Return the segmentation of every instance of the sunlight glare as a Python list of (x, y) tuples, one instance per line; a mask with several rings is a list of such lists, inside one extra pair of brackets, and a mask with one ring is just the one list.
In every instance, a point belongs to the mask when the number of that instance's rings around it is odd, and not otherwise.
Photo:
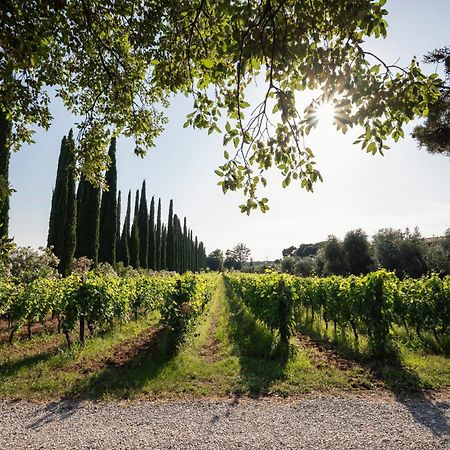
[(335, 124), (336, 120), (336, 108), (332, 103), (328, 102), (322, 102), (318, 104), (315, 113), (316, 119), (319, 125), (322, 126), (329, 127)]

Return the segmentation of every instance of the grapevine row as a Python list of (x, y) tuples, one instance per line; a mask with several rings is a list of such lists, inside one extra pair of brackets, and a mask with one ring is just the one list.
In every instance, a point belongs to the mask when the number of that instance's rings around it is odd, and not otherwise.
[(288, 338), (300, 324), (301, 317), (308, 316), (312, 318), (321, 317), (327, 325), (332, 322), (335, 329), (350, 330), (357, 342), (361, 334), (368, 336), (370, 346), (375, 355), (386, 355), (391, 349), (394, 325), (404, 326), (409, 333), (413, 331), (423, 340), (423, 333), (432, 333), (440, 345), (444, 336), (448, 337), (450, 330), (450, 277), (441, 278), (435, 275), (420, 279), (398, 279), (394, 273), (382, 270), (363, 276), (332, 276), (324, 278), (314, 277), (297, 277), (285, 274), (269, 273), (263, 275), (241, 274), (227, 274), (226, 279), (228, 284), (250, 309), (254, 315), (271, 329), (279, 331), (281, 339), (287, 342)]
[(80, 341), (84, 342), (86, 326), (91, 333), (107, 331), (118, 324), (155, 310), (161, 311), (161, 322), (173, 328), (185, 326), (201, 313), (212, 292), (213, 281), (211, 277), (192, 274), (157, 276), (142, 275), (126, 277), (120, 277), (92, 272), (82, 275), (73, 274), (66, 278), (38, 278), (27, 284), (16, 284), (11, 280), (0, 280), (0, 317), (6, 318), (10, 323), (10, 342), (12, 342), (14, 333), (22, 327), (27, 326), (31, 336), (31, 325), (35, 323), (45, 324), (50, 316), (58, 320), (58, 330), (64, 333), (70, 347), (71, 343), (70, 334), (79, 326)]

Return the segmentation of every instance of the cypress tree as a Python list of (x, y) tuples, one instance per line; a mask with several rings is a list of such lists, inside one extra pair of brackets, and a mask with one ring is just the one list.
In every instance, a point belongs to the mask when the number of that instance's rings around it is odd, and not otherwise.
[(150, 206), (150, 210), (148, 228), (148, 262), (149, 268), (153, 270), (157, 270), (156, 259), (156, 250), (155, 227), (155, 204), (154, 197), (152, 197)]
[(166, 258), (167, 270), (171, 271), (175, 270), (174, 239), (173, 208), (173, 200), (170, 200), (169, 209), (168, 221), (167, 226), (167, 231), (166, 254)]
[(84, 256), (94, 261), (96, 265), (98, 261), (99, 231), (99, 217), (100, 195), (100, 189), (94, 186), (82, 176), (78, 186), (77, 197), (77, 242), (75, 254), (77, 258)]
[(174, 214), (173, 219), (173, 229), (174, 251), (174, 261), (173, 268), (176, 272), (180, 272), (179, 263), (179, 235), (178, 222), (178, 218), (177, 214)]
[(68, 138), (70, 160), (70, 164), (68, 170), (67, 204), (66, 229), (64, 247), (64, 255), (61, 259), (62, 265), (62, 272), (64, 276), (69, 275), (72, 267), (74, 254), (76, 247), (76, 228), (77, 214), (76, 193), (75, 170), (75, 146), (73, 138), (72, 130), (70, 130)]
[(99, 261), (108, 263), (114, 266), (116, 260), (117, 208), (116, 202), (117, 194), (117, 179), (116, 156), (116, 139), (112, 138), (108, 153), (110, 164), (106, 172), (105, 179), (108, 187), (108, 191), (103, 191), (102, 196), (100, 212), (99, 250)]
[(177, 226), (177, 231), (176, 235), (177, 243), (177, 271), (180, 273), (184, 272), (183, 271), (182, 266), (182, 230), (181, 223), (178, 217), (177, 218), (176, 222)]
[(82, 182), (83, 176), (82, 178), (78, 184), (76, 200), (77, 200), (77, 239), (78, 237), (78, 225), (80, 217), (80, 204), (81, 200), (84, 196), (85, 187), (83, 183)]
[(203, 242), (200, 242), (199, 245), (199, 269), (201, 270), (205, 268), (206, 266), (206, 255)]
[(184, 217), (183, 232), (183, 236), (182, 241), (183, 239), (182, 250), (182, 272), (185, 272), (189, 270), (188, 265), (188, 241), (187, 222), (186, 217)]
[(122, 233), (120, 243), (120, 247), (121, 259), (125, 267), (126, 266), (130, 265), (130, 257), (129, 248), (130, 234), (131, 212), (131, 189), (128, 194), (126, 214), (124, 221)]
[(187, 270), (191, 270), (190, 255), (190, 231), (188, 228), (186, 238), (186, 266)]
[(196, 235), (195, 239), (194, 250), (194, 271), (197, 272), (198, 272), (199, 267), (198, 248), (198, 239)]
[(8, 237), (9, 227), (9, 216), (10, 198), (9, 175), (10, 150), (8, 142), (11, 131), (11, 121), (6, 116), (6, 112), (0, 110), (0, 237)]
[(73, 260), (76, 243), (76, 206), (75, 183), (75, 159), (73, 135), (72, 129), (67, 137), (63, 136), (58, 163), (58, 169), (52, 201), (52, 207), (50, 215), (48, 246), (53, 246), (53, 250), (55, 254), (60, 260), (58, 268), (59, 272), (65, 277), (69, 274)]
[(139, 196), (139, 190), (136, 190), (135, 199), (134, 211), (134, 215), (133, 218), (137, 218), (139, 214), (139, 207), (140, 203)]
[(166, 270), (167, 270), (167, 229), (165, 225), (162, 226), (161, 239), (161, 269)]
[(52, 197), (50, 214), (48, 236), (47, 243), (47, 247), (55, 247), (56, 240), (60, 240), (61, 226), (56, 227), (57, 218), (60, 214), (59, 210), (66, 201), (67, 190), (66, 181), (66, 171), (65, 167), (67, 158), (67, 137), (63, 136), (61, 143), (59, 156), (58, 159), (57, 171), (55, 185), (54, 189), (52, 191)]
[(177, 260), (178, 272), (181, 273), (183, 272), (182, 263), (182, 230), (181, 223), (178, 217), (177, 218)]
[(193, 234), (192, 230), (190, 230), (189, 235), (189, 254), (190, 266), (190, 270), (194, 272), (195, 271), (194, 262), (194, 249)]
[(61, 143), (60, 153), (58, 161), (58, 169), (52, 199), (52, 205), (50, 216), (48, 242), (48, 246), (53, 246), (53, 250), (55, 254), (60, 260), (58, 269), (64, 277), (70, 272), (76, 244), (76, 210), (75, 179), (74, 175), (75, 169), (75, 162), (73, 133), (71, 129), (68, 137), (64, 136)]
[(138, 215), (139, 241), (139, 255), (140, 267), (144, 268), (148, 268), (148, 253), (149, 229), (148, 207), (146, 199), (146, 183), (144, 179), (142, 186), (139, 209)]
[(123, 261), (121, 250), (120, 238), (121, 238), (120, 228), (121, 222), (121, 192), (119, 189), (118, 194), (116, 208), (116, 261)]
[(130, 256), (130, 264), (136, 269), (140, 267), (140, 263), (139, 252), (140, 248), (139, 239), (140, 238), (139, 233), (139, 227), (138, 223), (139, 213), (139, 189), (136, 192), (135, 202), (134, 217), (132, 226), (129, 246)]
[(157, 219), (155, 237), (155, 262), (156, 270), (160, 270), (162, 267), (162, 254), (161, 256), (162, 251), (161, 220), (161, 200), (159, 197), (158, 202)]

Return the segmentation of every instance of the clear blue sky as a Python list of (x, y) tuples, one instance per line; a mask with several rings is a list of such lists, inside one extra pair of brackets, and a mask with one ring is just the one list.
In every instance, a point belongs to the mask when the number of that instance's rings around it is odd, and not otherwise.
[[(169, 122), (164, 133), (157, 140), (157, 145), (144, 160), (133, 156), (133, 142), (125, 139), (118, 140), (118, 184), (120, 190), (137, 189), (145, 177), (148, 188), (147, 196), (162, 197), (165, 215), (170, 197), (174, 199), (175, 212), (188, 218), (188, 224), (205, 244), (208, 252), (216, 248), (227, 249), (239, 242), (248, 244), (255, 260), (279, 258), (283, 248), (302, 243), (324, 240), (330, 233), (342, 238), (349, 229), (362, 228), (370, 235), (383, 227), (401, 228), (418, 226), (424, 236), (441, 235), (450, 225), (450, 158), (431, 155), (419, 149), (410, 136), (412, 125), (406, 130), (406, 138), (393, 145), (384, 157), (368, 155), (352, 144), (355, 134), (340, 135), (323, 122), (307, 143), (316, 153), (318, 165), (325, 182), (316, 186), (315, 193), (306, 193), (295, 185), (283, 190), (277, 174), (270, 177), (270, 186), (266, 193), (270, 201), (270, 211), (265, 214), (254, 212), (249, 216), (241, 214), (238, 207), (243, 198), (241, 192), (224, 195), (216, 184), (219, 178), (213, 172), (222, 161), (222, 136), (182, 127), (185, 115), (190, 112), (191, 100), (177, 96), (167, 111)], [(55, 180), (57, 160), (61, 138), (74, 124), (74, 119), (58, 101), (52, 105), (54, 120), (49, 131), (39, 130), (35, 136), (35, 143), (14, 154), (11, 163), (11, 182), (16, 191), (11, 200), (11, 234), (19, 245), (45, 246), (52, 189)], [(450, 2), (446, 0), (421, 1), (417, 0), (392, 0), (387, 2), (389, 29), (388, 38), (368, 43), (371, 49), (388, 61), (406, 65), (413, 55), (418, 57), (435, 48), (450, 44), (448, 21), (450, 14)]]

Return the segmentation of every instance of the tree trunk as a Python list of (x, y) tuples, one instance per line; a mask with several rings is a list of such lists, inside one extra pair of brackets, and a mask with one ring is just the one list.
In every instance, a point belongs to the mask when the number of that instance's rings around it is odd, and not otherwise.
[(280, 279), (278, 287), (278, 306), (279, 326), (280, 340), (283, 344), (287, 344), (289, 340), (288, 331), (288, 306), (286, 303), (286, 296), (287, 294), (285, 285), (283, 279)]
[(356, 341), (358, 344), (359, 338), (355, 322), (352, 320), (350, 320), (350, 322), (353, 332)]
[(64, 332), (68, 346), (69, 350), (71, 348), (71, 344), (70, 335), (68, 331), (66, 331)]
[(80, 328), (79, 329), (79, 340), (81, 344), (84, 344), (85, 342), (85, 318), (84, 314), (80, 314), (79, 319)]
[(436, 341), (441, 348), (443, 350), (444, 350), (444, 346), (439, 336), (435, 327), (433, 327), (433, 334), (435, 338)]

